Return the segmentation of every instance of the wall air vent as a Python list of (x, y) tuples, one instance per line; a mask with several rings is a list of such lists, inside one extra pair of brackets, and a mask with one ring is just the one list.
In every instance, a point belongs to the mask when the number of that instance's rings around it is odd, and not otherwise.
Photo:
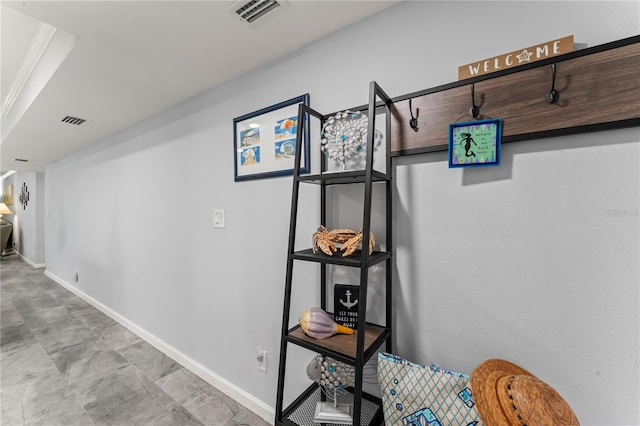
[(65, 123), (76, 125), (80, 125), (86, 121), (87, 120), (75, 117), (69, 116), (65, 116), (61, 121)]
[(288, 2), (283, 0), (240, 0), (232, 4), (227, 10), (230, 13), (243, 22), (250, 24), (255, 24), (258, 20), (262, 21), (262, 19), (268, 15), (273, 15), (277, 11), (289, 6)]

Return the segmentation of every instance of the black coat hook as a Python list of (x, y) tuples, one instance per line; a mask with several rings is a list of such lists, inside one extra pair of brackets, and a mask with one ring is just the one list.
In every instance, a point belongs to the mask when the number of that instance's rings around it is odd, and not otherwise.
[(555, 90), (556, 72), (556, 65), (555, 63), (551, 65), (552, 73), (552, 84), (551, 89), (546, 95), (546, 101), (551, 104), (555, 103), (559, 98), (559, 93)]
[(471, 92), (472, 104), (472, 105), (469, 110), (469, 115), (476, 119), (478, 118), (480, 112), (480, 108), (479, 106), (475, 104), (475, 84), (472, 84)]
[(417, 107), (416, 111), (416, 115), (414, 117), (412, 106), (412, 100), (410, 97), (409, 102), (409, 106), (411, 117), (410, 123), (410, 127), (416, 132), (418, 132), (418, 122), (417, 118), (419, 114), (419, 110)]

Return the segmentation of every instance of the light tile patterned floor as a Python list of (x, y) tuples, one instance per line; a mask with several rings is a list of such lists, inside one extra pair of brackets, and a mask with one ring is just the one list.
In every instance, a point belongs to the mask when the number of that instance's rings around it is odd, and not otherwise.
[(34, 269), (16, 255), (0, 258), (0, 301), (1, 305), (0, 336), (1, 424), (8, 426), (20, 425), (77, 426), (105, 425), (124, 426), (142, 425), (157, 426), (205, 425), (226, 426), (248, 425), (264, 426), (268, 423), (150, 345), (107, 316), (45, 276), (43, 269)]

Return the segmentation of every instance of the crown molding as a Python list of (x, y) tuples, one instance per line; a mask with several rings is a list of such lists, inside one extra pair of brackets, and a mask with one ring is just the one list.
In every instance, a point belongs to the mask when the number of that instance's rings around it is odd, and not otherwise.
[(1, 119), (5, 118), (20, 95), (47, 49), (57, 30), (57, 28), (48, 24), (41, 22), (36, 32), (33, 37), (29, 47), (8, 92), (7, 96), (0, 112)]

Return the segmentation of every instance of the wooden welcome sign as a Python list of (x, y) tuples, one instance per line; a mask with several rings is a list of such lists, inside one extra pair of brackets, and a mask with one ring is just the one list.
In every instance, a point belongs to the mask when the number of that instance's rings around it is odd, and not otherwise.
[(524, 63), (533, 62), (566, 53), (573, 51), (574, 45), (574, 35), (550, 41), (520, 50), (458, 67), (458, 80), (474, 77), (509, 68), (524, 64)]

